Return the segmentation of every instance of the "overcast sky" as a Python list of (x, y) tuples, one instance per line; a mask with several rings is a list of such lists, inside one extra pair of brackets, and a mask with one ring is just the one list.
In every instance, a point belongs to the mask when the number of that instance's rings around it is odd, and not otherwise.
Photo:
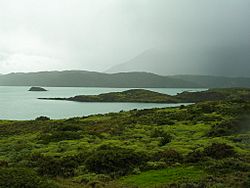
[(229, 44), (242, 43), (249, 44), (250, 38), (250, 0), (0, 0), (0, 73), (4, 73), (21, 71), (25, 72), (32, 71), (55, 70), (76, 69), (101, 71), (108, 69), (111, 65), (122, 63), (130, 59), (148, 49), (155, 48), (162, 48), (171, 49), (174, 45), (183, 43), (190, 44), (198, 43), (205, 44)]

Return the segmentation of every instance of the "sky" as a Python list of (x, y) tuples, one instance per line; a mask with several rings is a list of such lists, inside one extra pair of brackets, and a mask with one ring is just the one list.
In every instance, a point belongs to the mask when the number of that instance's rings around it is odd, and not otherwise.
[(250, 45), (250, 0), (104, 0), (8, 0), (0, 0), (0, 73), (21, 72), (31, 72), (35, 71), (76, 69), (98, 71), (103, 71), (114, 65), (126, 62), (141, 53), (149, 49), (158, 48), (170, 49), (177, 46), (181, 48), (182, 44), (192, 47), (194, 45), (242, 45)]

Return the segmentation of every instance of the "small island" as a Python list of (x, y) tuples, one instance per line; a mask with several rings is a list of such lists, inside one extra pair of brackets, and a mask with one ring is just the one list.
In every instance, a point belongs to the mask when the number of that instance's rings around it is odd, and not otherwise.
[(32, 87), (27, 91), (47, 91), (47, 90), (41, 87)]

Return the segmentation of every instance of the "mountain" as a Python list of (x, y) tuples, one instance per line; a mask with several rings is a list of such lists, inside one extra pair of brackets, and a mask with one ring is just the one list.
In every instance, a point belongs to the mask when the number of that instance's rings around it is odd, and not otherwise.
[(228, 77), (211, 76), (197, 75), (177, 75), (175, 76), (171, 76), (171, 78), (179, 79), (191, 82), (204, 87), (209, 88), (221, 88), (238, 87), (250, 87), (250, 78), (245, 77), (234, 77), (236, 78)]
[(4, 75), (0, 75), (0, 86), (32, 86), (55, 87), (109, 87), (132, 88), (214, 88), (237, 87), (250, 87), (250, 78), (241, 78), (206, 76), (187, 75), (167, 76), (161, 76), (156, 74), (143, 72), (138, 72), (116, 73), (113, 74), (109, 73), (105, 73), (82, 71), (52, 71), (50, 72), (20, 73), (13, 73)]
[(146, 51), (132, 59), (126, 62), (112, 67), (106, 71), (110, 73), (121, 72), (141, 71), (146, 72), (150, 72), (162, 75), (207, 75), (214, 76), (237, 77), (250, 77), (250, 46), (242, 45), (228, 46), (197, 46), (196, 47), (190, 46), (177, 47), (170, 50), (162, 49), (151, 49)]
[(73, 87), (118, 87), (127, 88), (125, 87), (134, 88), (167, 88), (180, 87), (185, 88), (196, 87), (196, 88), (201, 86), (191, 82), (165, 76), (160, 76), (155, 74), (142, 72), (121, 73), (111, 74), (101, 73), (97, 72), (79, 71), (61, 71), (63, 72), (56, 71), (51, 72), (47, 72), (25, 73), (13, 73), (5, 75), (0, 75), (0, 86), (38, 86)]

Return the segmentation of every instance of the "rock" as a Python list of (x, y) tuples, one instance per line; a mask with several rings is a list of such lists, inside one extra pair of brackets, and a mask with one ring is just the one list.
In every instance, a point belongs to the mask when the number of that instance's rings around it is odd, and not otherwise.
[(47, 91), (47, 90), (41, 87), (32, 87), (28, 90), (31, 91)]

